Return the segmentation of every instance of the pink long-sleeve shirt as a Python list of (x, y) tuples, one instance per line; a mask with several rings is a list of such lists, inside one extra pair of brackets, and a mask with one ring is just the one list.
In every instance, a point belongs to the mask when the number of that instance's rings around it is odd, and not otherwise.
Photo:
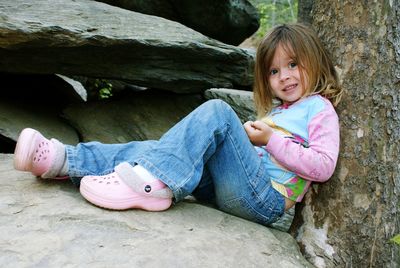
[[(267, 151), (269, 162), (267, 165), (274, 165), (279, 167), (283, 170), (285, 174), (279, 175), (272, 173), (271, 180), (283, 186), (291, 184), (293, 190), (293, 184), (298, 183), (301, 192), (295, 196), (295, 200), (299, 202), (307, 191), (312, 181), (319, 182), (327, 181), (332, 175), (335, 169), (339, 152), (339, 124), (338, 117), (330, 101), (319, 95), (314, 95), (301, 99), (287, 107), (280, 106), (273, 109), (268, 116), (274, 123), (277, 126), (286, 130), (293, 135), (288, 135), (279, 131), (275, 131), (270, 138), (268, 143), (263, 149)], [(289, 187), (286, 187), (288, 191), (281, 193), (290, 198)], [(296, 175), (301, 178), (294, 178), (291, 174)], [(282, 188), (278, 191), (282, 192)]]

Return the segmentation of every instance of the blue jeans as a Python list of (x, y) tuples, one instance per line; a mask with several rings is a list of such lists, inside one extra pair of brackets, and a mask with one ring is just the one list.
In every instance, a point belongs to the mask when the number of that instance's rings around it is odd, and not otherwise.
[(201, 105), (168, 131), (157, 141), (135, 141), (123, 144), (102, 144), (98, 142), (81, 143), (76, 146), (67, 146), (67, 156), (69, 168), (69, 175), (75, 183), (79, 183), (81, 177), (88, 175), (103, 175), (113, 172), (113, 168), (121, 162), (127, 162), (133, 165), (140, 164), (162, 181), (173, 191), (175, 203), (181, 200), (190, 193), (201, 200), (214, 200), (217, 207), (223, 211), (252, 221), (267, 225), (277, 220), (284, 212), (285, 201), (283, 196), (272, 188), (268, 173), (254, 147), (249, 140), (240, 120), (228, 104), (220, 100), (211, 100)]

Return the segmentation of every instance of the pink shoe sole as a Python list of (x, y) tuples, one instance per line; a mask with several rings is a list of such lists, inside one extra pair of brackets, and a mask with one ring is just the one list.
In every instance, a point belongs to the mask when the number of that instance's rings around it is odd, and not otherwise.
[(103, 176), (86, 176), (82, 178), (80, 186), (80, 192), (85, 199), (95, 205), (104, 208), (115, 210), (124, 210), (133, 208), (142, 209), (148, 211), (162, 211), (168, 209), (172, 203), (172, 198), (164, 198), (145, 196), (135, 192), (121, 180), (116, 172)]
[(22, 171), (29, 171), (36, 176), (39, 176), (46, 172), (49, 168), (52, 160), (54, 156), (54, 150), (52, 142), (41, 135), (40, 132), (30, 128), (25, 128), (21, 133), (18, 139), (16, 147), (14, 154), (14, 165), (15, 169)]

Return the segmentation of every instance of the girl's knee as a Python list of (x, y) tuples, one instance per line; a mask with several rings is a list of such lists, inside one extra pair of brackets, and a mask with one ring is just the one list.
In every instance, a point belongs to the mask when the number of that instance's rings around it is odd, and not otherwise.
[(218, 99), (211, 99), (213, 100), (209, 100), (202, 105), (205, 105), (207, 108), (207, 110), (213, 110), (215, 113), (220, 114), (226, 112), (232, 112), (233, 110), (229, 104), (222, 100)]
[(225, 107), (230, 105), (228, 104), (224, 101), (220, 99), (211, 99), (213, 100), (209, 100), (205, 103), (207, 103), (210, 105), (221, 106)]

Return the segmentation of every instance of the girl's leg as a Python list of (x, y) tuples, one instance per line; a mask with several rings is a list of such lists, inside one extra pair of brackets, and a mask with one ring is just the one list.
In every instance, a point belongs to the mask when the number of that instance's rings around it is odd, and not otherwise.
[(198, 185), (191, 194), (196, 198), (197, 202), (198, 201), (215, 205), (216, 201), (215, 199), (215, 195), (213, 179), (206, 165), (204, 168), (203, 172), (202, 177)]
[[(140, 174), (140, 180), (146, 183), (145, 187), (149, 187), (153, 189), (151, 197), (146, 188), (144, 193), (131, 189), (113, 173), (109, 174), (115, 167), (127, 166), (123, 171), (133, 169), (128, 160), (139, 155), (146, 154), (157, 142), (153, 141), (133, 142), (126, 144), (102, 144), (97, 142), (81, 143), (76, 146), (65, 145), (54, 139), (49, 140), (36, 130), (27, 127), (20, 133), (14, 155), (14, 165), (17, 170), (28, 171), (37, 176), (44, 178), (61, 178), (58, 176), (69, 174), (74, 183), (79, 184), (82, 176), (86, 176), (86, 182), (80, 186), (80, 191), (85, 198), (97, 205), (115, 209), (138, 208), (158, 211), (168, 209), (172, 202), (172, 191), (161, 182), (157, 180), (142, 167), (136, 165), (134, 173)], [(141, 191), (143, 185), (139, 185)]]
[(148, 170), (172, 189), (176, 201), (180, 201), (186, 196), (192, 193), (198, 186), (203, 174), (204, 168), (208, 160), (217, 150), (220, 145), (231, 135), (240, 135), (247, 148), (252, 155), (257, 156), (253, 147), (249, 141), (241, 123), (239, 119), (229, 105), (219, 100), (211, 100), (201, 105), (182, 120), (161, 137), (156, 146), (146, 154), (145, 154), (133, 161), (142, 166)]
[(225, 161), (224, 152), (227, 149), (222, 147), (208, 161), (204, 169), (203, 175), (199, 185), (192, 194), (198, 201), (202, 202), (209, 203), (226, 212), (256, 222), (267, 225), (277, 220), (283, 212), (284, 201), (282, 196), (272, 188), (270, 182), (264, 174), (263, 169), (259, 172), (255, 179), (251, 180), (243, 180), (246, 176), (241, 176), (239, 169), (235, 169), (232, 173), (225, 169)]
[(261, 223), (268, 224), (276, 220), (284, 211), (284, 198), (272, 188), (268, 174), (253, 146), (250, 142), (239, 119), (230, 106), (219, 100), (215, 100), (207, 102), (199, 107), (166, 133), (152, 150), (134, 161), (147, 169), (167, 185), (173, 192), (176, 201), (180, 201), (186, 196), (192, 193), (197, 189), (197, 193), (201, 193), (199, 186), (210, 191), (210, 185), (214, 186), (216, 201), (219, 208), (229, 213)]
[(153, 140), (147, 141), (137, 141), (121, 144), (105, 144), (97, 142), (80, 143), (76, 146), (66, 145), (66, 151), (68, 166), (68, 174), (73, 182), (78, 186), (82, 177), (89, 175), (105, 175), (114, 171), (115, 166), (123, 162), (127, 162), (132, 165), (134, 165), (133, 159), (135, 159), (142, 155), (147, 154), (156, 146), (157, 141)]
[(62, 144), (58, 140), (45, 138), (38, 130), (27, 128), (20, 133), (14, 153), (14, 167), (18, 170), (31, 172), (34, 176), (39, 176), (43, 178), (54, 178), (60, 175), (60, 171), (63, 178), (67, 178), (67, 174), (78, 185), (82, 177), (88, 175), (103, 175), (111, 172), (115, 166), (123, 162), (127, 162), (132, 164), (131, 160), (143, 154), (145, 154), (154, 147), (157, 141), (148, 141), (132, 142), (124, 144), (104, 144), (97, 142), (80, 143), (75, 146)]
[(259, 157), (249, 140), (238, 117), (227, 104), (219, 100), (214, 100), (204, 103), (172, 128), (157, 142), (135, 142), (118, 145), (107, 145), (96, 143), (89, 143), (67, 148), (68, 162), (70, 166), (70, 175), (79, 177), (89, 174), (106, 174), (113, 171), (114, 166), (121, 162), (128, 162), (132, 165), (138, 164), (145, 168), (169, 187), (173, 193), (175, 201), (179, 201), (197, 189), (197, 193), (205, 193), (214, 187), (217, 204), (222, 210), (235, 215), (265, 224), (268, 224), (284, 212), (284, 198), (273, 189)]
[[(285, 203), (284, 197), (272, 187), (269, 174), (257, 153), (251, 154), (245, 146), (237, 146), (238, 142), (239, 136), (236, 137), (232, 136), (223, 143), (208, 161), (206, 166), (213, 180), (214, 191), (216, 200), (215, 201), (218, 208), (226, 212), (264, 225), (268, 225), (276, 221), (284, 213)], [(252, 167), (252, 172), (249, 171)]]

